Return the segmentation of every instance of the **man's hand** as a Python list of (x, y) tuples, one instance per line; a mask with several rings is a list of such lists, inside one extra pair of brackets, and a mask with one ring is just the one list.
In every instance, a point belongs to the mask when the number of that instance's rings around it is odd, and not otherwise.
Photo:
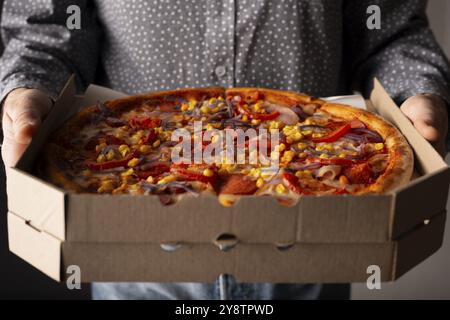
[(41, 90), (20, 88), (16, 89), (9, 93), (4, 102), (2, 119), (3, 127), (3, 132), (4, 138), (2, 148), (2, 157), (6, 167), (11, 167), (15, 165), (31, 141), (33, 135), (41, 123), (42, 118), (50, 110), (52, 103), (48, 95)]
[(445, 141), (448, 130), (448, 116), (445, 102), (440, 97), (433, 95), (425, 94), (423, 95), (417, 95), (409, 98), (401, 105), (400, 109), (412, 122), (420, 134), (433, 145), (438, 152), (444, 157), (445, 155)]

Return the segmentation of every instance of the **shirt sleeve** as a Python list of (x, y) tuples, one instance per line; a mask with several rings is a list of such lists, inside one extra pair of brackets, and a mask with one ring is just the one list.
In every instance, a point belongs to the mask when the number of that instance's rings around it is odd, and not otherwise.
[[(438, 95), (450, 105), (450, 65), (445, 55), (437, 43), (429, 27), (426, 12), (427, 0), (347, 0), (344, 7), (345, 43), (347, 64), (350, 68), (354, 87), (362, 92), (367, 96), (372, 88), (373, 78), (377, 77), (397, 103), (400, 104), (409, 97), (421, 93), (429, 93)], [(381, 18), (381, 28), (370, 30), (367, 26), (366, 22), (369, 16), (366, 9), (371, 5), (376, 5), (380, 8)]]
[[(56, 97), (72, 73), (75, 74), (79, 88), (85, 86), (94, 80), (98, 58), (99, 50), (100, 31), (92, 3), (87, 0), (39, 0), (8, 0), (4, 2), (1, 25), (2, 38), (5, 46), (3, 55), (0, 60), (0, 102), (13, 89), (21, 87), (45, 89), (51, 96)], [(67, 13), (67, 8), (72, 5), (76, 5), (80, 9), (81, 29), (68, 30), (67, 23), (73, 12)]]

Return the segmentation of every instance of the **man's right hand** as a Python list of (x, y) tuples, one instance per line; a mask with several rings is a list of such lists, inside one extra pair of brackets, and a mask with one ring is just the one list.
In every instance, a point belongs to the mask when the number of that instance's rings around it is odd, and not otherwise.
[(35, 89), (18, 88), (10, 92), (4, 101), (2, 121), (3, 125), (3, 132), (4, 138), (2, 148), (2, 157), (6, 167), (11, 167), (16, 164), (31, 141), (32, 137), (41, 123), (43, 117), (48, 113), (51, 108), (52, 104), (51, 100), (45, 92)]

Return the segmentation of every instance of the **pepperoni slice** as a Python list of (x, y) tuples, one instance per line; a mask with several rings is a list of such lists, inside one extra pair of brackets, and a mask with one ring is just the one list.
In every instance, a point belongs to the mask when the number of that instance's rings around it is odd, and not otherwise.
[(372, 173), (369, 166), (367, 162), (363, 163), (362, 163), (351, 166), (344, 169), (343, 174), (348, 178), (351, 183), (358, 184), (366, 184), (370, 183), (372, 177)]
[(244, 175), (240, 174), (230, 175), (225, 177), (220, 183), (218, 193), (221, 194), (246, 195), (250, 195), (254, 193), (257, 189), (256, 183), (248, 177)]

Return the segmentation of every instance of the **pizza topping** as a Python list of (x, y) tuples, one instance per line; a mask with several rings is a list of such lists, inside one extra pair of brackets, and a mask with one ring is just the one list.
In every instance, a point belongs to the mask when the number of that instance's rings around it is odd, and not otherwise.
[(313, 139), (314, 142), (332, 142), (336, 141), (340, 138), (344, 136), (351, 128), (351, 125), (347, 123), (348, 124), (346, 124), (342, 126), (330, 133), (325, 136), (318, 138)]
[(372, 173), (369, 166), (367, 162), (357, 164), (350, 167), (345, 168), (343, 172), (343, 173), (348, 179), (351, 183), (358, 184), (366, 184), (370, 182), (372, 175)]
[(221, 179), (219, 188), (218, 193), (221, 194), (244, 195), (249, 195), (254, 193), (257, 189), (256, 182), (250, 178), (244, 175), (240, 174), (232, 174), (225, 177)]
[[(109, 110), (108, 105), (98, 104), (96, 113), (101, 119), (94, 124), (90, 123), (79, 135), (58, 144), (67, 150), (62, 157), (67, 160), (65, 164), (71, 174), (82, 187), (89, 192), (109, 193), (156, 194), (164, 203), (174, 203), (175, 197), (185, 193), (195, 195), (204, 190), (218, 193), (220, 202), (224, 205), (232, 205), (239, 195), (275, 194), (284, 199), (306, 195), (339, 194), (353, 193), (365, 188), (376, 180), (386, 170), (390, 159), (384, 140), (380, 134), (358, 119), (347, 121), (323, 111), (319, 102), (299, 103), (290, 100), (283, 106), (269, 101), (256, 90), (244, 95), (227, 95), (226, 100), (222, 97), (200, 96), (183, 98), (157, 99), (145, 102), (135, 108), (129, 107), (119, 115)], [(182, 162), (177, 165), (171, 162), (172, 152), (178, 142), (171, 141), (172, 133), (179, 128), (185, 130), (190, 136), (190, 153), (210, 150), (211, 144), (218, 143), (218, 138), (208, 134), (209, 130), (253, 129), (260, 134), (265, 129), (267, 133), (260, 136), (268, 140), (264, 146), (259, 144), (253, 153), (264, 151), (267, 159), (279, 159), (276, 171), (261, 162), (240, 164), (234, 162), (235, 158), (231, 162), (210, 164), (216, 153), (204, 157), (201, 163)], [(246, 157), (250, 156), (250, 147), (258, 138), (247, 138), (239, 142), (234, 136), (232, 141), (236, 150), (243, 150)], [(200, 144), (194, 138), (194, 121), (202, 121)], [(280, 139), (277, 145), (268, 138), (273, 129), (278, 131)]]
[[(302, 188), (300, 186), (298, 182), (299, 179), (294, 175), (286, 172), (282, 174), (283, 182), (286, 184), (288, 188), (297, 194), (301, 195), (305, 195), (309, 194), (309, 192)], [(279, 191), (281, 190), (283, 194), (283, 188), (279, 187), (278, 186)]]

